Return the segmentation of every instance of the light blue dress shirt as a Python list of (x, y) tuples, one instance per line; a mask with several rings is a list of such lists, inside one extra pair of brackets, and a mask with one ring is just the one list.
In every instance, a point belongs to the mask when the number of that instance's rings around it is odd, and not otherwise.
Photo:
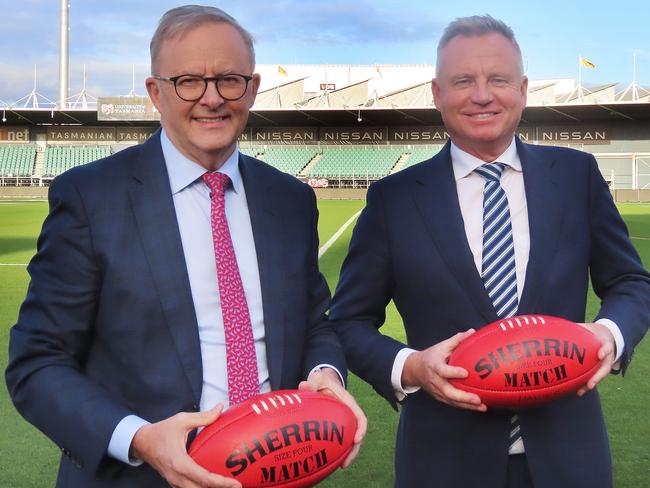
[[(161, 145), (169, 178), (198, 325), (203, 369), (203, 380), (200, 409), (206, 411), (221, 403), (226, 409), (229, 405), (227, 382), (226, 351), (224, 328), (219, 294), (211, 225), (211, 209), (210, 190), (201, 178), (207, 169), (185, 157), (171, 142), (163, 129), (161, 135)], [(264, 321), (261, 289), (255, 245), (245, 191), (238, 163), (240, 153), (236, 148), (218, 171), (229, 176), (232, 184), (225, 192), (226, 215), (251, 319), (258, 368), (260, 392), (271, 391), (266, 355)], [(129, 459), (129, 451), (133, 437), (138, 429), (150, 422), (131, 414), (120, 421), (113, 432), (107, 451), (110, 456), (133, 466), (139, 465), (142, 461)], [(325, 364), (314, 367), (313, 371), (322, 367), (334, 367)]]

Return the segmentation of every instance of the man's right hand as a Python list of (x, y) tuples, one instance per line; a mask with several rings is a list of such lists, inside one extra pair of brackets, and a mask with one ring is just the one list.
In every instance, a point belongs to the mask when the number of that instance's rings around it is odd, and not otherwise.
[(455, 407), (482, 412), (487, 411), (487, 406), (483, 404), (478, 395), (455, 388), (449, 381), (450, 379), (467, 377), (468, 373), (464, 368), (448, 365), (447, 361), (454, 349), (465, 339), (475, 332), (473, 328), (455, 335), (422, 351), (413, 352), (406, 360), (402, 374), (402, 383), (405, 387), (414, 386), (421, 387), (437, 400)]
[(224, 408), (221, 404), (213, 409), (205, 412), (191, 413), (182, 412), (162, 421), (141, 427), (136, 433), (132, 441), (130, 453), (131, 457), (139, 459), (149, 464), (174, 487), (183, 488), (241, 488), (241, 484), (232, 478), (228, 478), (209, 472), (194, 462), (192, 458), (187, 454), (186, 445), (188, 435), (193, 429), (211, 424), (218, 418)]

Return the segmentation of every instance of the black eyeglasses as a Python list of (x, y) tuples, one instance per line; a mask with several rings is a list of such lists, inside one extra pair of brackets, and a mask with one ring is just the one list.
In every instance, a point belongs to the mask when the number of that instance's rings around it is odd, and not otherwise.
[(248, 84), (254, 77), (234, 73), (225, 75), (213, 77), (203, 77), (195, 75), (182, 75), (171, 77), (165, 77), (157, 75), (152, 76), (156, 79), (173, 83), (177, 96), (183, 100), (193, 102), (202, 98), (207, 88), (208, 82), (214, 82), (218, 93), (224, 100), (231, 101), (235, 101), (240, 99), (245, 95)]

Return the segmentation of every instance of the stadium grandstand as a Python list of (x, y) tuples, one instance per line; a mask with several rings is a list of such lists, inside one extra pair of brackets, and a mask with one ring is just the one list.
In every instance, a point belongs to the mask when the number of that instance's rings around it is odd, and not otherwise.
[[(338, 189), (357, 189), (360, 196), (373, 181), (429, 158), (442, 148), (448, 137), (431, 95), (430, 83), (435, 67), (428, 65), (259, 65), (263, 81), (246, 130), (239, 141), (242, 152), (255, 157), (316, 187), (335, 196)], [(83, 103), (61, 102), (0, 103), (0, 195), (43, 195), (52, 178), (72, 167), (104, 157), (131, 145), (144, 142), (158, 127), (158, 114), (147, 97), (134, 96), (83, 99)], [(528, 101), (518, 133), (524, 142), (569, 146), (594, 154), (617, 199), (623, 201), (650, 201), (650, 89), (633, 84), (627, 88), (615, 83), (596, 86), (579, 86), (574, 79), (530, 80)]]

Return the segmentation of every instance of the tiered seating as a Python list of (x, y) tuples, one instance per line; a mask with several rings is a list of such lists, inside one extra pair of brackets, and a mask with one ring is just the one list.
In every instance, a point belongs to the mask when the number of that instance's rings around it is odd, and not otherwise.
[(240, 146), (239, 148), (240, 152), (248, 156), (259, 158), (259, 155), (263, 153), (263, 148), (262, 148), (258, 146), (246, 146), (244, 147)]
[(428, 146), (414, 146), (409, 150), (405, 151), (410, 155), (404, 162), (403, 169), (428, 159), (438, 153), (443, 146), (441, 145), (434, 145)]
[(110, 146), (81, 147), (69, 146), (48, 146), (45, 151), (45, 159), (43, 177), (51, 177), (56, 176), (69, 169), (110, 155)]
[(388, 175), (402, 153), (402, 148), (383, 146), (362, 146), (360, 147), (329, 147), (323, 148), (322, 156), (310, 171), (308, 176), (331, 178), (335, 177), (350, 178), (354, 177), (376, 179)]
[(295, 176), (297, 176), (304, 167), (313, 159), (317, 152), (317, 148), (303, 147), (268, 146), (263, 157), (264, 161), (280, 170)]
[(36, 147), (33, 145), (22, 144), (20, 145), (9, 144), (5, 145), (0, 145), (0, 176), (8, 177), (28, 177), (32, 176), (34, 169), (36, 153)]

